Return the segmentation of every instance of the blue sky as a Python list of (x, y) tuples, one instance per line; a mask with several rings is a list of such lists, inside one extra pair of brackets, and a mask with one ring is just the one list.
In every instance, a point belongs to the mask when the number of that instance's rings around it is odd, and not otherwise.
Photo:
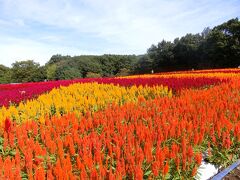
[(151, 45), (155, 44), (163, 39), (172, 40), (176, 37), (180, 37), (188, 33), (197, 33), (202, 31), (206, 27), (213, 27), (232, 18), (240, 17), (240, 0), (201, 0), (197, 1), (193, 0), (0, 0), (0, 63), (9, 66), (15, 61), (31, 59), (43, 65), (55, 54), (69, 55), (94, 54), (144, 54)]

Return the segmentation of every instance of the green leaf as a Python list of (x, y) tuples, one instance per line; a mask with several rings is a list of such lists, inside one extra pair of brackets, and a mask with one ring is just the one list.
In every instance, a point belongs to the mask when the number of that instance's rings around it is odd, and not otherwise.
[(149, 176), (152, 172), (153, 171), (149, 170), (143, 175), (145, 176)]

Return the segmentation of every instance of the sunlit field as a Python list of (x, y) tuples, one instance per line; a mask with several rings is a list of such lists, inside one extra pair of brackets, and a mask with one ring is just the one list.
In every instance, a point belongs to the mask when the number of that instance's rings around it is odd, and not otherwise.
[[(91, 78), (33, 83), (14, 84), (0, 85), (0, 179), (120, 179), (189, 179), (199, 177), (198, 170), (203, 158), (209, 162), (226, 167), (240, 158), (240, 69), (219, 69), (213, 70), (183, 71), (120, 77), (116, 78)], [(203, 157), (203, 153), (208, 153), (208, 157)]]

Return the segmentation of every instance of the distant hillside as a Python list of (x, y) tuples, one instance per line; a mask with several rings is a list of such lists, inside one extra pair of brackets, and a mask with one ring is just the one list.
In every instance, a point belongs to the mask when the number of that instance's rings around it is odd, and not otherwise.
[(137, 56), (133, 55), (109, 55), (95, 56), (91, 55), (73, 56), (75, 57), (68, 56), (54, 55), (49, 61), (46, 65), (47, 77), (49, 79), (71, 79), (75, 78), (98, 77), (107, 77), (127, 75), (133, 72), (138, 60)]

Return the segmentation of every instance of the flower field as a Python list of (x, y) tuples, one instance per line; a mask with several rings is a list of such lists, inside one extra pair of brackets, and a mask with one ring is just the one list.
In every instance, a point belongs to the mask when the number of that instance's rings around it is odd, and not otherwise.
[(0, 85), (0, 179), (127, 179), (192, 179), (198, 176), (197, 172), (203, 157), (202, 152), (208, 152), (207, 160), (215, 164), (226, 166), (240, 158), (240, 69), (219, 69), (221, 70), (188, 71), (142, 75), (116, 78), (83, 79), (20, 84)]

